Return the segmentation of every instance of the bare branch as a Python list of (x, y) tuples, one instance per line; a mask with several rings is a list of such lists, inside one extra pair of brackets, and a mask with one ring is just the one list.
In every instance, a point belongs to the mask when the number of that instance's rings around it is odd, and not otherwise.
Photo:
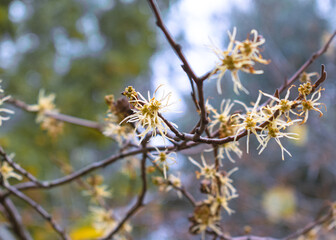
[(191, 68), (182, 51), (182, 47), (178, 44), (176, 43), (166, 27), (163, 22), (157, 6), (154, 0), (148, 0), (148, 2), (153, 11), (154, 14), (156, 18), (156, 22), (157, 26), (161, 29), (169, 43), (182, 62), (183, 63), (182, 67), (188, 76), (196, 82), (198, 81), (198, 78)]
[(33, 175), (26, 171), (26, 170), (16, 163), (10, 158), (8, 156), (4, 151), (2, 147), (0, 145), (0, 154), (6, 162), (18, 172), (22, 175), (29, 179), (32, 182), (39, 186), (41, 186), (41, 184)]
[(4, 182), (3, 187), (9, 191), (17, 197), (24, 201), (33, 208), (48, 222), (49, 222), (52, 227), (59, 235), (63, 240), (70, 240), (70, 239), (65, 232), (64, 229), (59, 226), (48, 212), (40, 205), (24, 194), (13, 187), (5, 183)]
[[(63, 114), (50, 111), (46, 111), (44, 114), (49, 117), (56, 119), (60, 121), (65, 122), (84, 127), (96, 129), (96, 130), (101, 131), (102, 127), (99, 123), (92, 121), (75, 117)], [(37, 111), (32, 111), (29, 107), (29, 105), (24, 102), (16, 99), (12, 97), (5, 102), (11, 104), (25, 111), (34, 113)]]
[(17, 236), (19, 239), (26, 240), (32, 240), (32, 238), (28, 232), (23, 225), (21, 217), (18, 211), (12, 201), (8, 198), (1, 200), (1, 203), (3, 206), (8, 219), (10, 224), (12, 225), (14, 231), (13, 231)]

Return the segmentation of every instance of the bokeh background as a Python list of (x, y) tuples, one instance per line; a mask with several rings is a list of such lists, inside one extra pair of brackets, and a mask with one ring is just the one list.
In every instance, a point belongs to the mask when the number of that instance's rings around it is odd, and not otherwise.
[[(107, 108), (104, 102), (104, 95), (113, 94), (118, 97), (126, 86), (133, 85), (138, 91), (145, 93), (163, 83), (179, 100), (176, 113), (166, 114), (167, 118), (177, 123), (180, 130), (187, 131), (197, 118), (190, 96), (189, 80), (180, 66), (180, 62), (155, 24), (154, 18), (146, 1), (136, 0), (66, 0), (51, 1), (30, 0), (0, 0), (0, 73), (6, 93), (30, 104), (36, 103), (39, 90), (44, 88), (47, 93), (56, 93), (56, 105), (62, 113), (96, 121), (103, 122)], [(205, 93), (212, 105), (218, 107), (223, 98), (238, 99), (245, 102), (255, 101), (259, 89), (270, 94), (297, 70), (310, 55), (321, 47), (331, 33), (336, 30), (336, 0), (305, 1), (249, 0), (229, 1), (174, 0), (170, 1), (158, 1), (164, 20), (175, 39), (182, 45), (186, 55), (196, 73), (202, 74), (212, 69), (216, 61), (216, 57), (211, 50), (212, 45), (225, 48), (228, 42), (227, 31), (237, 27), (237, 40), (244, 40), (251, 29), (255, 29), (266, 38), (263, 57), (272, 61), (268, 66), (257, 66), (266, 73), (260, 76), (240, 74), (244, 86), (250, 91), (249, 95), (234, 96), (230, 74), (226, 74), (222, 81), (223, 95), (216, 94), (215, 79), (206, 82)], [(325, 55), (317, 60), (307, 71), (320, 72), (320, 64), (325, 64), (328, 75), (321, 101), (326, 104), (327, 110), (321, 119), (316, 112), (311, 114), (307, 124), (294, 129), (302, 135), (299, 141), (283, 141), (284, 146), (294, 155), (282, 161), (280, 148), (274, 142), (259, 156), (256, 149), (257, 144), (252, 137), (250, 155), (245, 154), (233, 164), (226, 160), (223, 165), (228, 170), (238, 165), (239, 171), (232, 176), (240, 197), (230, 202), (236, 213), (231, 216), (223, 215), (223, 228), (234, 235), (243, 234), (245, 226), (251, 226), (253, 234), (278, 237), (282, 237), (312, 220), (327, 202), (336, 200), (336, 135), (336, 40)], [(47, 180), (63, 176), (62, 165), (69, 164), (77, 169), (104, 158), (118, 151), (118, 144), (93, 130), (66, 124), (64, 133), (56, 139), (52, 139), (36, 124), (34, 115), (13, 108), (16, 114), (0, 128), (0, 144), (9, 152), (15, 152), (17, 162), (41, 179)], [(134, 239), (199, 239), (187, 233), (189, 225), (187, 218), (193, 210), (184, 199), (179, 199), (174, 191), (159, 193), (152, 184), (146, 200), (148, 204), (132, 221)], [(90, 200), (81, 194), (78, 185), (74, 184), (45, 191), (27, 191), (28, 195), (45, 207), (70, 231), (74, 239), (87, 239), (91, 223), (88, 208)], [(108, 203), (121, 216), (128, 208), (140, 186), (136, 169), (125, 168), (123, 161), (98, 171), (113, 191), (113, 197)], [(194, 172), (196, 168), (189, 163), (186, 156), (197, 158), (207, 145), (178, 154), (178, 163), (171, 168), (172, 174), (180, 172), (183, 184), (200, 200), (203, 196), (199, 195)], [(21, 201), (14, 201), (19, 207), (25, 224), (36, 239), (55, 239), (56, 237), (47, 224)], [(5, 229), (6, 225), (2, 218), (0, 228)], [(245, 138), (241, 145), (245, 153)], [(211, 161), (210, 153), (207, 158)]]

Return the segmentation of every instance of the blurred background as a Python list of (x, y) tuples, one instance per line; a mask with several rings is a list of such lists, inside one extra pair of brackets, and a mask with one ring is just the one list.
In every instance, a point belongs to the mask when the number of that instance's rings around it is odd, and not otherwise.
[[(181, 68), (180, 62), (155, 24), (155, 20), (146, 1), (136, 0), (67, 0), (49, 1), (27, 0), (0, 0), (0, 76), (5, 93), (31, 104), (36, 103), (39, 90), (44, 88), (47, 93), (56, 93), (56, 105), (62, 113), (96, 121), (103, 122), (107, 108), (104, 102), (104, 95), (113, 94), (118, 98), (126, 86), (132, 85), (143, 94), (163, 83), (180, 100), (177, 109), (180, 113), (166, 114), (168, 119), (178, 124), (180, 130), (188, 131), (190, 126), (196, 124), (197, 115), (191, 101), (189, 80)], [(297, 70), (311, 54), (319, 49), (336, 28), (336, 0), (304, 1), (250, 0), (228, 1), (173, 0), (175, 1), (158, 1), (164, 20), (175, 39), (182, 44), (186, 56), (195, 72), (200, 75), (212, 69), (217, 60), (211, 49), (213, 45), (225, 49), (228, 43), (227, 32), (237, 27), (237, 40), (244, 40), (251, 29), (256, 29), (265, 39), (263, 57), (272, 61), (268, 66), (257, 65), (256, 69), (264, 69), (264, 75), (250, 75), (239, 73), (242, 83), (250, 91), (249, 96), (242, 93), (238, 96), (233, 93), (230, 73), (226, 73), (222, 81), (223, 95), (217, 95), (215, 78), (205, 84), (205, 95), (213, 106), (218, 108), (223, 98), (238, 99), (247, 103), (255, 101), (259, 89), (270, 94)], [(336, 43), (335, 39), (327, 53), (309, 68), (307, 72), (320, 72), (320, 64), (325, 64), (328, 75), (321, 102), (325, 103), (327, 110), (321, 119), (316, 112), (311, 113), (307, 124), (292, 130), (301, 133), (300, 141), (283, 141), (283, 145), (290, 151), (293, 157), (285, 156), (285, 161), (281, 161), (281, 150), (273, 141), (259, 157), (256, 149), (258, 145), (252, 136), (249, 155), (245, 154), (233, 164), (226, 159), (223, 166), (227, 171), (238, 165), (239, 169), (232, 177), (240, 197), (230, 202), (230, 206), (237, 212), (231, 216), (223, 215), (223, 229), (233, 235), (243, 234), (245, 226), (251, 226), (253, 234), (277, 237), (283, 237), (310, 222), (328, 202), (336, 200), (336, 134)], [(35, 115), (13, 108), (16, 114), (0, 128), (0, 144), (8, 152), (14, 152), (18, 163), (41, 179), (48, 180), (63, 176), (62, 166), (69, 164), (77, 169), (104, 158), (118, 151), (118, 145), (112, 140), (93, 130), (66, 124), (62, 135), (52, 138), (35, 123)], [(148, 205), (132, 221), (134, 239), (200, 239), (188, 234), (189, 223), (187, 218), (193, 210), (184, 199), (179, 199), (174, 191), (158, 193), (157, 187), (151, 185), (146, 201)], [(27, 191), (26, 193), (53, 214), (58, 221), (70, 231), (74, 239), (88, 239), (84, 232), (90, 230), (91, 222), (88, 210), (91, 201), (80, 193), (80, 188), (74, 184), (44, 191)], [(138, 171), (125, 167), (122, 161), (97, 172), (105, 177), (105, 182), (113, 192), (113, 198), (107, 202), (121, 217), (129, 207), (126, 203), (131, 203), (140, 186), (137, 176)], [(195, 168), (187, 160), (187, 156), (198, 158), (204, 146), (178, 155), (178, 164), (172, 166), (170, 172), (176, 174), (180, 172), (183, 184), (200, 200), (205, 197), (198, 194), (197, 181), (194, 175)], [(57, 239), (46, 223), (21, 201), (14, 201), (19, 207), (25, 224), (35, 239)], [(240, 144), (245, 152), (245, 138)], [(209, 153), (207, 161), (213, 161)]]

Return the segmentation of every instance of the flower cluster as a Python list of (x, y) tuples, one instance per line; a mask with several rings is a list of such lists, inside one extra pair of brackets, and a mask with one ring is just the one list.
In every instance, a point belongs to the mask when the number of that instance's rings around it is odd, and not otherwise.
[[(115, 216), (115, 214), (112, 210), (108, 208), (105, 199), (107, 198), (111, 198), (112, 196), (111, 190), (108, 190), (106, 185), (102, 184), (104, 180), (102, 176), (98, 175), (94, 175), (90, 177), (85, 181), (82, 181), (81, 184), (86, 190), (83, 191), (83, 195), (89, 196), (94, 204), (88, 208), (91, 212), (92, 221), (92, 225), (97, 232), (101, 235), (104, 236), (110, 233), (118, 225), (118, 221)], [(128, 236), (132, 229), (128, 223), (125, 223), (122, 228), (114, 238), (120, 240), (129, 239), (125, 236)]]
[[(231, 114), (229, 113), (234, 105), (229, 98), (228, 100), (223, 99), (221, 103), (220, 110), (219, 112), (208, 103), (211, 114), (209, 128), (212, 133), (214, 130), (218, 130), (218, 137), (223, 138), (234, 135), (238, 129), (237, 125), (239, 120), (237, 115)], [(240, 159), (242, 155), (242, 152), (239, 147), (239, 142), (235, 141), (236, 142), (231, 142), (223, 144), (218, 146), (218, 156), (220, 160), (220, 164), (222, 164), (222, 159), (224, 159), (224, 152), (228, 158), (231, 162), (235, 162), (231, 156), (230, 152), (234, 152)]]
[[(312, 86), (309, 79), (298, 87), (298, 97), (294, 100), (289, 100), (291, 89), (296, 86), (292, 86), (288, 89), (284, 98), (282, 98), (265, 93), (260, 91), (257, 101), (254, 103), (253, 107), (248, 107), (243, 103), (239, 101), (234, 101), (244, 107), (247, 113), (239, 113), (231, 115), (238, 118), (239, 123), (235, 125), (238, 129), (235, 134), (235, 138), (246, 130), (247, 136), (247, 153), (249, 150), (249, 137), (252, 132), (255, 135), (259, 143), (259, 155), (265, 149), (270, 139), (273, 139), (277, 142), (281, 149), (282, 154), (282, 158), (284, 161), (284, 152), (291, 156), (287, 149), (285, 149), (280, 141), (281, 138), (298, 139), (298, 134), (285, 132), (288, 127), (297, 124), (302, 124), (306, 122), (308, 118), (309, 111), (313, 110), (319, 112), (321, 117), (323, 115), (320, 106), (325, 104), (318, 102), (321, 96), (322, 87), (314, 92), (309, 99), (308, 95), (312, 93)], [(258, 106), (263, 95), (270, 98), (271, 100), (269, 104), (265, 106)], [(292, 121), (291, 117), (292, 115), (298, 118)], [(309, 83), (311, 87), (310, 91), (307, 87)], [(309, 76), (313, 75), (307, 74)]]
[[(6, 108), (1, 108), (2, 104), (10, 98), (10, 96), (6, 96), (2, 97), (0, 95), (0, 114), (2, 113), (10, 114), (14, 114), (15, 113), (11, 110)], [(2, 116), (0, 115), (0, 126), (2, 125), (2, 121), (6, 121), (9, 120), (9, 116)], [(1, 87), (0, 85), (0, 94), (3, 94), (4, 92), (2, 88)], [(2, 82), (1, 78), (0, 80), (0, 84)]]
[(201, 192), (207, 194), (207, 199), (204, 200), (196, 206), (193, 216), (190, 219), (192, 225), (190, 229), (190, 232), (195, 234), (204, 233), (208, 228), (218, 233), (221, 232), (217, 224), (221, 217), (221, 209), (223, 208), (228, 214), (232, 214), (234, 212), (228, 205), (229, 201), (233, 199), (238, 197), (237, 191), (232, 184), (233, 180), (229, 177), (239, 168), (234, 168), (229, 172), (219, 171), (216, 168), (215, 164), (209, 165), (207, 164), (203, 155), (201, 157), (202, 165), (190, 157), (189, 156), (189, 160), (201, 170), (196, 172), (196, 178), (203, 178), (201, 185)]
[[(128, 97), (130, 103), (133, 107), (132, 109), (133, 113), (125, 118), (121, 123), (126, 122), (131, 123), (135, 123), (135, 130), (138, 131), (138, 136), (141, 137), (140, 142), (145, 138), (146, 134), (152, 131), (152, 136), (156, 136), (158, 131), (163, 138), (167, 138), (168, 125), (165, 122), (158, 114), (167, 111), (170, 104), (171, 93), (165, 94), (158, 100), (155, 95), (162, 85), (160, 85), (155, 91), (152, 97), (148, 91), (148, 99), (147, 99), (130, 87), (126, 88), (124, 95)], [(141, 128), (145, 129), (142, 131), (139, 129)]]
[(41, 128), (42, 130), (46, 130), (51, 137), (55, 138), (60, 134), (63, 132), (64, 124), (56, 119), (51, 117), (47, 117), (46, 113), (59, 113), (59, 111), (56, 107), (55, 103), (54, 103), (56, 96), (56, 95), (52, 93), (53, 94), (46, 95), (44, 90), (42, 88), (39, 92), (38, 99), (38, 103), (34, 105), (30, 105), (29, 107), (29, 111), (32, 111), (37, 112), (36, 122), (41, 124)]
[(261, 70), (255, 70), (254, 67), (255, 61), (264, 64), (268, 64), (270, 61), (263, 59), (260, 53), (261, 50), (260, 47), (266, 40), (253, 29), (251, 32), (252, 38), (251, 40), (248, 35), (246, 40), (242, 42), (235, 40), (236, 32), (236, 28), (234, 28), (232, 35), (229, 31), (228, 33), (230, 41), (227, 50), (223, 51), (219, 49), (215, 48), (214, 51), (220, 60), (212, 74), (219, 73), (217, 83), (217, 89), (219, 94), (222, 93), (220, 81), (227, 70), (231, 71), (231, 75), (234, 86), (234, 91), (237, 95), (241, 91), (248, 92), (241, 83), (240, 79), (238, 75), (238, 71), (240, 70), (247, 73), (256, 74), (261, 74), (264, 72)]
[[(93, 226), (97, 231), (103, 235), (103, 236), (108, 234), (117, 226), (118, 222), (116, 218), (114, 217), (114, 213), (112, 209), (106, 210), (105, 208), (99, 207), (90, 207), (91, 214), (93, 221)], [(130, 239), (127, 237), (132, 230), (132, 228), (130, 224), (126, 222), (122, 227), (122, 228), (114, 238), (115, 239), (119, 240), (123, 240)]]

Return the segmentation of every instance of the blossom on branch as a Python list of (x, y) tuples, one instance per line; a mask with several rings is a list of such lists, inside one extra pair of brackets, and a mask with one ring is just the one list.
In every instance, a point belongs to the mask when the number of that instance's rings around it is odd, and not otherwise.
[[(237, 141), (233, 141), (235, 142), (229, 142), (218, 146), (218, 156), (220, 160), (224, 159), (224, 153), (225, 153), (229, 160), (233, 163), (235, 163), (235, 161), (231, 156), (230, 152), (234, 152), (239, 158), (241, 158), (243, 153), (242, 154), (242, 150), (239, 147), (239, 142)], [(220, 162), (221, 164), (221, 161)]]
[[(174, 152), (170, 152), (169, 154), (167, 148), (165, 151), (161, 151), (157, 149), (156, 148), (157, 152), (153, 154), (149, 153), (154, 158), (153, 162), (156, 163), (160, 165), (162, 165), (163, 170), (164, 178), (167, 179), (167, 171), (169, 167), (169, 165), (176, 163), (176, 153)], [(174, 157), (172, 156), (175, 155)]]
[(0, 173), (2, 178), (5, 183), (8, 183), (8, 179), (11, 178), (16, 178), (18, 180), (22, 180), (22, 176), (21, 176), (13, 171), (15, 170), (6, 162), (3, 162), (0, 168)]
[(292, 85), (287, 91), (285, 98), (281, 99), (278, 98), (269, 94), (260, 91), (261, 94), (270, 98), (276, 102), (278, 103), (274, 106), (271, 106), (269, 109), (271, 110), (271, 114), (268, 115), (274, 114), (273, 113), (277, 110), (281, 111), (280, 112), (280, 114), (283, 114), (287, 119), (289, 121), (291, 120), (289, 114), (290, 113), (294, 114), (295, 115), (299, 115), (293, 111), (292, 108), (293, 105), (296, 104), (296, 101), (294, 101), (288, 100), (290, 93), (290, 89), (293, 87), (295, 87), (295, 85)]
[(214, 164), (210, 165), (207, 164), (204, 158), (204, 155), (201, 155), (201, 159), (203, 166), (201, 165), (196, 161), (192, 158), (190, 157), (188, 158), (191, 162), (192, 163), (200, 169), (200, 173), (199, 171), (196, 171), (196, 176), (198, 180), (202, 175), (205, 179), (214, 179), (216, 176), (216, 169)]
[(54, 93), (47, 95), (46, 95), (44, 90), (42, 88), (39, 92), (38, 99), (38, 103), (34, 105), (30, 105), (29, 107), (29, 111), (32, 111), (37, 112), (36, 122), (41, 124), (41, 129), (47, 131), (49, 135), (55, 139), (58, 135), (62, 133), (63, 131), (64, 124), (56, 119), (51, 117), (46, 116), (46, 112), (53, 113), (58, 113), (59, 111), (56, 107), (55, 103), (54, 103), (56, 96)]
[(281, 138), (286, 137), (286, 138), (298, 140), (298, 134), (294, 133), (289, 133), (283, 132), (283, 130), (297, 122), (301, 122), (302, 120), (301, 119), (297, 119), (292, 121), (288, 121), (286, 122), (282, 120), (278, 117), (279, 118), (273, 118), (269, 120), (267, 125), (261, 130), (260, 137), (261, 137), (263, 142), (260, 144), (258, 148), (262, 147), (261, 148), (259, 152), (260, 155), (266, 147), (269, 141), (269, 140), (273, 138), (277, 142), (281, 149), (282, 155), (282, 160), (284, 160), (284, 152), (285, 152), (290, 156), (291, 156), (290, 152), (286, 149), (283, 146), (280, 140)]
[(256, 137), (258, 141), (261, 145), (263, 145), (263, 141), (259, 135), (258, 136), (257, 130), (261, 130), (261, 128), (257, 126), (259, 124), (267, 120), (267, 119), (262, 112), (258, 110), (259, 103), (261, 99), (261, 95), (260, 92), (257, 100), (252, 108), (247, 107), (244, 103), (237, 100), (235, 102), (240, 104), (245, 108), (246, 112), (246, 114), (241, 114), (239, 113), (235, 115), (242, 121), (242, 122), (236, 125), (238, 129), (235, 135), (235, 141), (239, 134), (246, 130), (247, 132), (247, 153), (249, 153), (249, 138), (251, 133), (255, 134)]
[(58, 112), (58, 111), (54, 102), (56, 97), (57, 96), (53, 93), (48, 95), (46, 95), (44, 89), (42, 89), (39, 91), (38, 98), (38, 103), (34, 105), (30, 105), (29, 108), (30, 111), (34, 111), (38, 112), (36, 120), (37, 123), (41, 123), (46, 117), (44, 112), (49, 111)]
[(230, 41), (227, 50), (223, 51), (214, 47), (214, 51), (218, 58), (219, 58), (220, 62), (216, 64), (216, 68), (213, 70), (212, 75), (219, 72), (217, 82), (217, 89), (219, 94), (223, 93), (222, 92), (221, 87), (221, 80), (227, 70), (231, 71), (231, 75), (234, 86), (234, 92), (238, 95), (240, 91), (244, 91), (247, 95), (248, 92), (241, 83), (240, 79), (238, 75), (238, 71), (240, 70), (247, 73), (256, 74), (261, 74), (264, 72), (261, 70), (255, 70), (253, 66), (257, 62), (264, 64), (268, 64), (270, 62), (262, 58), (259, 47), (261, 45), (265, 42), (265, 39), (258, 35), (257, 30), (252, 30), (250, 34), (255, 35), (251, 41), (248, 37), (244, 42), (235, 41), (236, 31), (234, 27), (232, 35), (229, 31), (228, 33)]
[[(135, 130), (141, 131), (140, 130), (141, 127), (145, 129), (141, 132), (137, 136), (141, 137), (140, 142), (145, 138), (146, 134), (152, 131), (152, 136), (156, 136), (158, 132), (163, 138), (167, 138), (168, 126), (164, 121), (158, 114), (168, 111), (168, 107), (171, 106), (170, 100), (172, 93), (165, 94), (159, 99), (156, 98), (155, 93), (164, 85), (160, 85), (155, 91), (152, 97), (148, 91), (148, 99), (144, 98), (138, 91), (136, 96), (133, 94), (129, 95), (132, 97), (128, 101), (135, 107), (132, 109), (133, 113), (129, 116), (128, 116), (120, 122), (120, 124), (124, 122), (135, 123)], [(172, 124), (173, 125), (176, 127), (176, 125)]]
[(321, 95), (321, 91), (325, 90), (322, 88), (320, 88), (320, 89), (313, 93), (313, 94), (310, 99), (303, 99), (300, 104), (299, 107), (301, 107), (300, 112), (301, 110), (300, 116), (304, 115), (304, 119), (303, 119), (302, 123), (304, 123), (307, 121), (310, 109), (316, 111), (320, 113), (320, 117), (324, 116), (323, 115), (322, 111), (320, 110), (319, 106), (323, 105), (326, 106), (322, 103), (316, 102), (320, 99)]

